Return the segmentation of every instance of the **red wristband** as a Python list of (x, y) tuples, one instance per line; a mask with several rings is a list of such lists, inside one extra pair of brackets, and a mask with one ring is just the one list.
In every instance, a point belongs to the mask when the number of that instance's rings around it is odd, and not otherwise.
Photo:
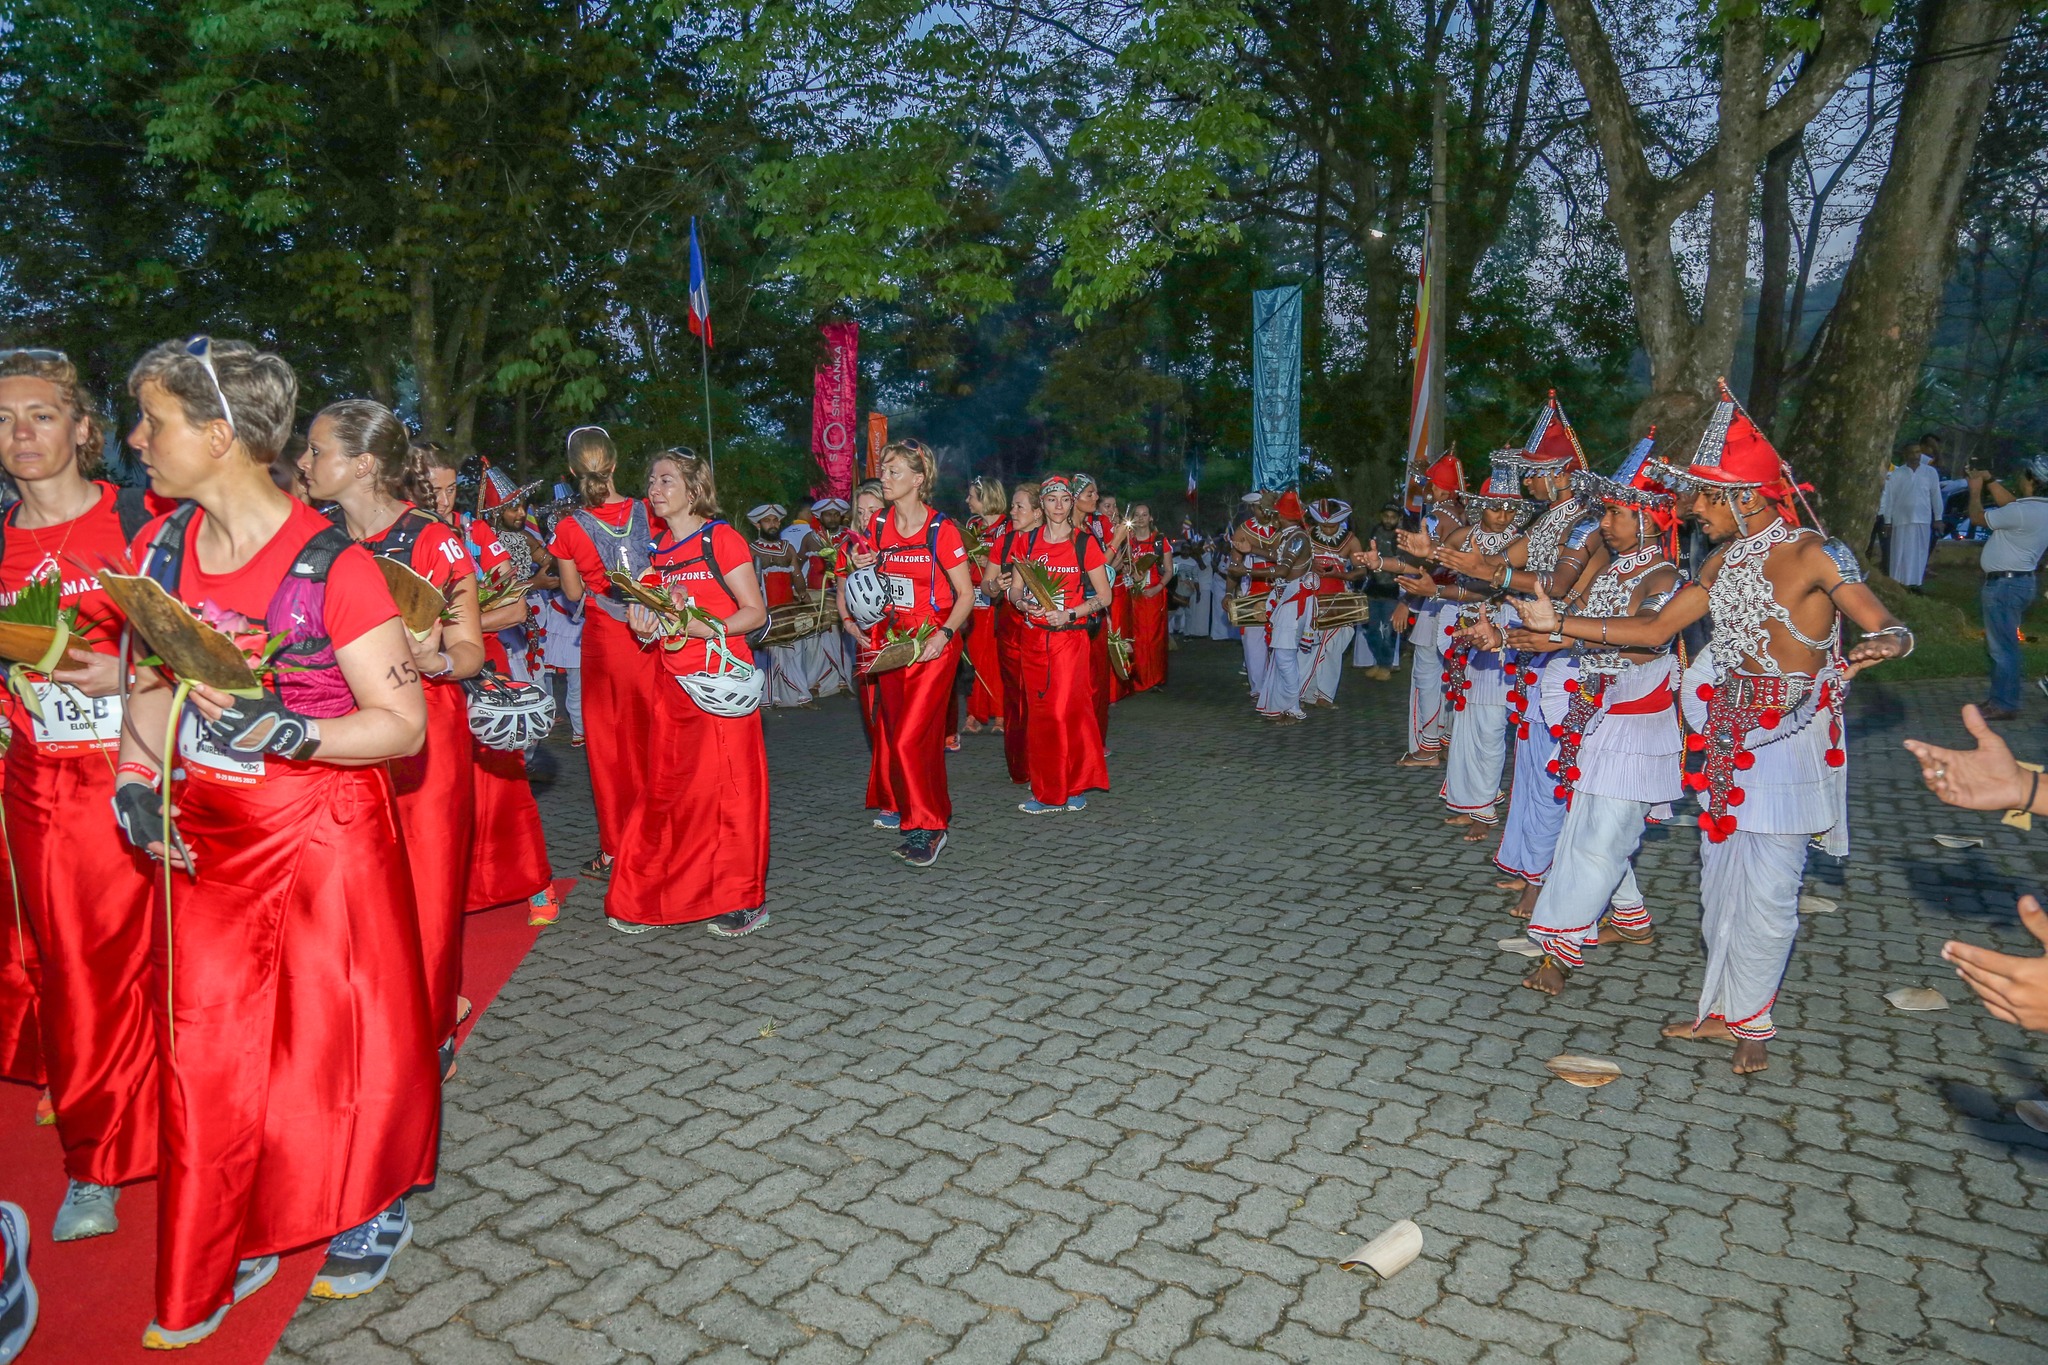
[(156, 770), (140, 762), (130, 761), (118, 764), (115, 775), (136, 775), (155, 787), (159, 780), (159, 775)]

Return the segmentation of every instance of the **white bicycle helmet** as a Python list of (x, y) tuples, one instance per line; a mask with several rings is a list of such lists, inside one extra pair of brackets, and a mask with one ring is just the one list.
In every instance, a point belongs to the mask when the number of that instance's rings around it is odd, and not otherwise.
[(722, 640), (706, 641), (707, 654), (712, 666), (694, 673), (679, 675), (677, 680), (699, 708), (712, 715), (724, 717), (741, 717), (757, 712), (765, 696), (767, 678), (765, 669), (738, 660), (727, 648)]
[(845, 599), (849, 614), (862, 628), (871, 628), (883, 620), (889, 604), (889, 596), (875, 567), (871, 565), (856, 570), (844, 579)]
[(522, 751), (536, 744), (553, 729), (556, 703), (548, 690), (533, 684), (518, 682), (486, 670), (463, 683), (468, 699), (468, 724), (473, 735), (482, 745), (496, 750)]

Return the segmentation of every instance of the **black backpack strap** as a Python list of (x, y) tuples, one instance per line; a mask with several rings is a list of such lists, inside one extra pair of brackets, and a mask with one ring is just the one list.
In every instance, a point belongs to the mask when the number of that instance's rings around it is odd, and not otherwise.
[(340, 528), (329, 527), (314, 534), (297, 555), (289, 572), (294, 576), (313, 581), (324, 581), (333, 564), (340, 554), (355, 542)]
[(1091, 578), (1084, 565), (1083, 547), (1087, 543), (1094, 543), (1095, 538), (1092, 532), (1077, 528), (1073, 538), (1076, 567), (1082, 586), (1085, 600), (1092, 600), (1097, 596)]
[(145, 488), (121, 487), (116, 492), (116, 510), (124, 541), (131, 542), (153, 518), (148, 502), (149, 490)]
[(181, 576), (185, 545), (191, 522), (199, 509), (197, 502), (184, 502), (166, 517), (145, 552), (139, 572), (154, 580), (175, 597)]
[(720, 519), (715, 518), (707, 521), (699, 534), (700, 543), (698, 561), (705, 566), (722, 591), (731, 599), (732, 594), (720, 567), (712, 551), (712, 537), (717, 527), (729, 524)]

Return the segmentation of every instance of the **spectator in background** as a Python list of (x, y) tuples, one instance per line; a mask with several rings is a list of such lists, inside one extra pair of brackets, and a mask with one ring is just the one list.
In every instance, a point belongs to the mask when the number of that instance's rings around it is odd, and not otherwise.
[(1981, 470), (1969, 471), (1969, 519), (1990, 529), (1979, 563), (1983, 572), (1980, 600), (1990, 664), (1989, 699), (1982, 712), (1990, 720), (2010, 720), (2018, 716), (2021, 682), (2020, 624), (2036, 593), (2036, 568), (2048, 543), (2048, 500), (2038, 495), (2048, 487), (2048, 455), (2035, 455), (2024, 463), (2015, 480), (2020, 492), (2016, 495)]
[(1933, 465), (1937, 439), (1929, 434), (1910, 446), (1901, 465), (1887, 477), (1879, 513), (1891, 526), (1888, 571), (1890, 576), (1916, 593), (1922, 593), (1928, 558), (1942, 511), (1939, 471)]
[(1392, 622), (1399, 600), (1399, 590), (1393, 565), (1399, 554), (1398, 535), (1402, 510), (1399, 504), (1391, 502), (1381, 507), (1377, 523), (1362, 537), (1368, 549), (1376, 551), (1384, 567), (1369, 574), (1362, 589), (1369, 599), (1369, 616), (1363, 633), (1365, 649), (1371, 654), (1366, 676), (1379, 681), (1389, 680), (1397, 660), (1397, 638)]

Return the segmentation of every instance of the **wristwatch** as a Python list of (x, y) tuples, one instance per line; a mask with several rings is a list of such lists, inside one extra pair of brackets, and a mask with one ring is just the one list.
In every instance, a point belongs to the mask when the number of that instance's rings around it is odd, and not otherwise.
[(1565, 618), (1561, 614), (1556, 620), (1553, 628), (1549, 633), (1547, 638), (1550, 643), (1560, 645), (1565, 643), (1566, 638), (1563, 632)]

